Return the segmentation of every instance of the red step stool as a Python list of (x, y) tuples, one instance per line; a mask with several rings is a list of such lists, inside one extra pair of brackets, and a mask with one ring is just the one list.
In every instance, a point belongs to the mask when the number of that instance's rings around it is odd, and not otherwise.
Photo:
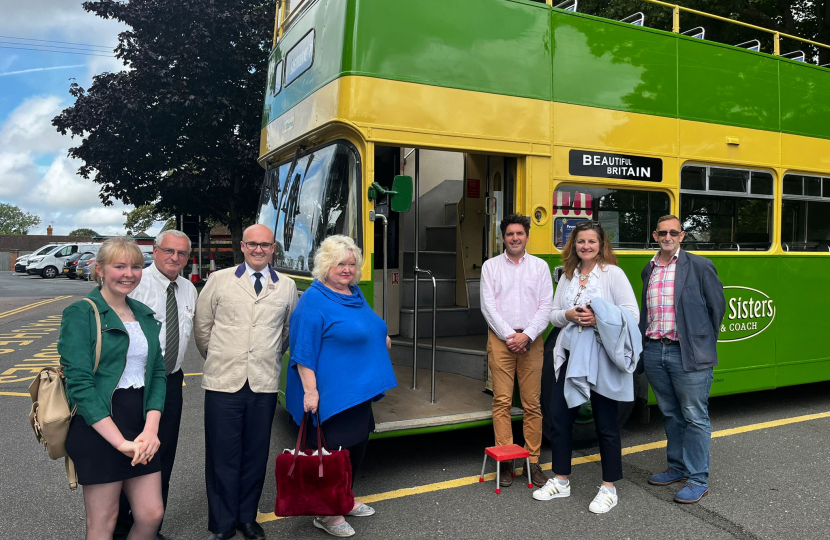
[[(525, 459), (528, 478), (528, 488), (534, 487), (530, 478), (530, 471), (529, 452), (522, 447), (515, 444), (505, 445), (485, 448), (485, 455), (479, 482), (484, 482), (484, 472), (488, 456), (492, 458), (497, 462), (496, 471), (496, 494), (500, 494), (500, 470), (499, 463), (505, 461), (512, 461), (518, 459)], [(515, 469), (511, 476), (516, 477)]]

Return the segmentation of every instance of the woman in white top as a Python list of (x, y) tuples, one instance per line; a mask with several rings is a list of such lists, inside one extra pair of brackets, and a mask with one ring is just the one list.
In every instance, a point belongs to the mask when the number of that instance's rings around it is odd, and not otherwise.
[[(616, 264), (617, 260), (606, 234), (598, 222), (586, 221), (575, 227), (563, 250), (564, 271), (555, 292), (550, 320), (554, 326), (561, 328), (573, 325), (583, 331), (594, 332), (595, 319), (589, 303), (594, 299), (599, 298), (630, 311), (638, 321), (639, 311), (635, 295), (625, 274)], [(557, 340), (557, 347), (565, 350), (564, 363), (555, 366), (556, 383), (552, 393), (549, 413), (551, 421), (552, 469), (555, 475), (545, 486), (534, 492), (533, 497), (539, 501), (570, 496), (568, 476), (571, 471), (572, 427), (580, 407), (568, 407), (564, 390), (570, 350), (569, 332), (561, 331)], [(621, 447), (619, 427), (617, 423), (618, 402), (592, 390), (590, 398), (600, 449), (603, 481), (598, 494), (589, 505), (589, 511), (596, 513), (605, 513), (615, 506), (618, 500), (614, 483), (622, 478)]]
[(122, 489), (130, 503), (134, 522), (129, 538), (133, 540), (150, 540), (155, 538), (163, 516), (160, 464), (154, 457), (160, 446), (158, 427), (164, 404), (166, 385), (164, 363), (159, 342), (159, 325), (146, 305), (126, 297), (140, 282), (144, 259), (134, 240), (114, 237), (104, 242), (97, 256), (96, 279), (100, 286), (87, 295), (99, 312), (102, 332), (100, 361), (94, 370), (97, 335), (96, 315), (91, 304), (84, 299), (64, 309), (58, 348), (65, 377), (68, 402), (78, 409), (72, 420), (66, 442), (66, 450), (76, 467), (79, 482), (83, 487), (86, 516), (86, 540), (112, 538)]

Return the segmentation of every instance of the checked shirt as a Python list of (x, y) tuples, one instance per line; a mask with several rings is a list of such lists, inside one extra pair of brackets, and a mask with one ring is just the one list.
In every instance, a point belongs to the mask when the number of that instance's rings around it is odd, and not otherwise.
[(652, 269), (647, 291), (647, 316), (646, 337), (653, 339), (667, 338), (675, 341), (679, 339), (677, 332), (675, 307), (674, 302), (674, 290), (677, 254), (673, 255), (668, 264), (662, 265), (659, 260), (660, 255), (659, 251), (651, 261)]

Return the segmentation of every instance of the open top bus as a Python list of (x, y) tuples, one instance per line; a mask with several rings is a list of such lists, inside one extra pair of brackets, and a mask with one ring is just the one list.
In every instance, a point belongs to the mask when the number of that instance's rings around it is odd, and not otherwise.
[[(374, 406), (378, 437), (453, 429), (491, 423), (485, 325), (478, 297), (481, 264), (502, 251), (498, 225), (503, 216), (516, 211), (532, 217), (528, 251), (545, 259), (556, 277), (561, 248), (578, 222), (595, 219), (610, 233), (621, 265), (637, 293), (641, 290), (640, 271), (657, 249), (650, 236), (660, 215), (678, 214), (687, 233), (684, 248), (712, 259), (724, 284), (727, 301), (712, 395), (723, 395), (830, 379), (830, 339), (822, 313), (830, 303), (830, 288), (820, 285), (830, 269), (830, 70), (781, 55), (777, 43), (771, 55), (753, 43), (736, 46), (704, 40), (702, 31), (682, 34), (676, 6), (674, 32), (651, 29), (639, 16), (625, 22), (579, 14), (576, 2), (563, 8), (524, 0), (472, 0), (400, 2), (381, 0), (306, 0), (290, 13), (280, 9), (265, 96), (259, 161), (265, 170), (258, 221), (274, 229), (277, 243), (274, 265), (307, 288), (315, 249), (328, 234), (346, 234), (355, 238), (365, 253), (361, 290), (387, 322), (394, 345), (390, 354), (400, 385)], [(413, 178), (412, 211), (395, 212), (389, 192), (400, 175)], [(644, 375), (636, 378), (636, 398), (642, 406), (655, 403)], [(804, 278), (820, 283), (805, 294)], [(590, 425), (590, 409), (585, 409), (579, 422)], [(621, 407), (620, 422), (632, 412), (630, 407)], [(515, 400), (514, 418), (523, 413)]]

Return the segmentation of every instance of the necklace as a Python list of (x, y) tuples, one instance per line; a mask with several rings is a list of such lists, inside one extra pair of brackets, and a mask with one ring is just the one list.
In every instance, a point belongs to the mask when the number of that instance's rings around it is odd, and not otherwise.
[(121, 319), (132, 317), (133, 315), (132, 311), (128, 308), (126, 312), (122, 312), (117, 310), (115, 310)]
[(580, 284), (585, 281), (590, 277), (590, 274), (593, 269), (586, 274), (583, 274), (582, 271), (581, 265), (577, 267), (578, 275)]

